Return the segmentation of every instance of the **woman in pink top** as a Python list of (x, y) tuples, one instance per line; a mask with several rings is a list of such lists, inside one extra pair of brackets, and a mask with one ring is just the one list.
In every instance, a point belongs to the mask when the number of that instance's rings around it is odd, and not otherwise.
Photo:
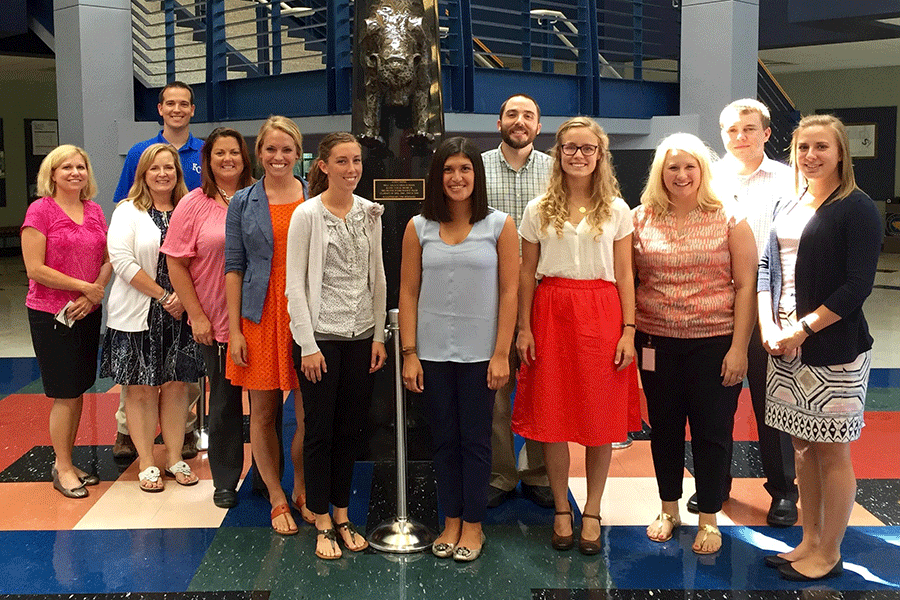
[(38, 192), (42, 197), (29, 206), (21, 230), (23, 257), (30, 282), (26, 300), (33, 343), (41, 373), (45, 394), (54, 400), (50, 415), (50, 434), (56, 458), (52, 471), (54, 488), (69, 498), (83, 498), (89, 496), (85, 486), (99, 484), (99, 478), (73, 466), (72, 453), (82, 410), (84, 392), (94, 385), (102, 311), (100, 304), (112, 272), (106, 249), (106, 221), (101, 208), (90, 199), (97, 191), (88, 156), (82, 148), (64, 144), (50, 152), (41, 163), (37, 179)]
[(228, 204), (236, 191), (253, 183), (249, 153), (242, 135), (233, 129), (217, 127), (207, 138), (201, 150), (201, 167), (202, 187), (189, 192), (179, 203), (172, 216), (167, 237), (160, 251), (166, 254), (171, 281), (188, 314), (194, 340), (199, 344), (203, 356), (210, 385), (209, 410), (209, 459), (214, 485), (213, 502), (219, 508), (229, 508), (237, 504), (236, 488), (242, 472), (244, 459), (242, 418), (243, 410), (241, 386), (234, 386), (225, 376), (225, 359), (229, 336), (224, 269), (225, 223)]
[(699, 512), (699, 529), (693, 547), (695, 554), (712, 554), (721, 548), (722, 540), (715, 517), (728, 493), (734, 412), (747, 366), (747, 348), (753, 325), (756, 255), (755, 241), (749, 225), (716, 197), (710, 185), (710, 150), (696, 136), (680, 133), (667, 137), (657, 148), (641, 203), (634, 211), (634, 261), (639, 283), (636, 292), (636, 343), (651, 429), (651, 449), (662, 507), (659, 515), (647, 529), (647, 536), (656, 543), (669, 540), (680, 523), (679, 512), (684, 466), (685, 424), (689, 421)]

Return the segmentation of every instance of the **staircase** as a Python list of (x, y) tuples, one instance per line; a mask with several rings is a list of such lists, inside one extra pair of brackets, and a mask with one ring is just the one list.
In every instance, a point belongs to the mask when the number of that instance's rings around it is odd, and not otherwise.
[(766, 153), (769, 157), (786, 163), (789, 156), (791, 139), (793, 131), (800, 119), (800, 114), (791, 100), (775, 79), (762, 61), (758, 59), (758, 88), (757, 92), (758, 100), (769, 108), (771, 116), (771, 135), (766, 144)]

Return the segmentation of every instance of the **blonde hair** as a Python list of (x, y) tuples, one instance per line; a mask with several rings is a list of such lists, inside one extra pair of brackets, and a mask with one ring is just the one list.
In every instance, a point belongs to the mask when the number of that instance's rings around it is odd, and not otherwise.
[(841, 120), (833, 115), (810, 115), (802, 118), (793, 133), (791, 142), (790, 163), (793, 167), (795, 172), (795, 189), (799, 193), (801, 178), (797, 157), (798, 138), (801, 131), (807, 128), (818, 126), (829, 128), (834, 134), (840, 150), (840, 159), (838, 167), (838, 172), (840, 179), (840, 184), (831, 202), (836, 202), (848, 196), (857, 188), (849, 148), (849, 138), (845, 127)]
[(657, 146), (647, 181), (641, 196), (641, 204), (658, 214), (667, 214), (671, 207), (668, 193), (663, 180), (663, 173), (666, 160), (670, 152), (675, 151), (685, 152), (697, 160), (700, 168), (700, 183), (697, 195), (698, 205), (703, 211), (710, 211), (722, 208), (723, 204), (714, 191), (711, 184), (711, 165), (714, 158), (714, 153), (704, 142), (694, 135), (686, 133), (676, 133), (667, 137)]
[(763, 129), (769, 128), (771, 123), (771, 116), (768, 107), (764, 104), (755, 99), (749, 98), (745, 98), (731, 102), (721, 111), (719, 119), (720, 128), (724, 128), (731, 124), (730, 120), (726, 122), (732, 113), (742, 116), (748, 114), (759, 114)]
[(302, 134), (294, 121), (289, 118), (278, 115), (272, 115), (263, 123), (259, 130), (257, 135), (255, 149), (257, 160), (258, 162), (260, 156), (265, 137), (271, 132), (276, 130), (284, 133), (291, 137), (296, 146), (298, 161), (302, 156)]
[(139, 209), (146, 212), (154, 203), (148, 186), (145, 179), (146, 174), (158, 155), (163, 152), (169, 152), (172, 156), (176, 171), (176, 183), (173, 189), (171, 199), (174, 207), (178, 201), (189, 192), (185, 184), (179, 155), (177, 149), (170, 144), (157, 143), (148, 146), (140, 156), (136, 170), (134, 182), (127, 196), (124, 201), (130, 201)]
[(600, 125), (588, 117), (578, 116), (569, 119), (562, 124), (556, 134), (556, 142), (550, 153), (553, 158), (552, 170), (546, 193), (539, 201), (538, 208), (542, 232), (552, 223), (557, 235), (561, 237), (564, 225), (570, 216), (567, 199), (568, 191), (565, 174), (562, 169), (562, 137), (571, 130), (578, 128), (587, 128), (598, 139), (597, 162), (591, 177), (590, 197), (591, 205), (584, 217), (598, 235), (602, 234), (602, 225), (610, 219), (612, 202), (621, 194), (612, 163), (608, 137)]
[(80, 200), (84, 201), (94, 197), (98, 191), (90, 160), (85, 150), (74, 145), (64, 144), (54, 149), (42, 160), (37, 177), (37, 191), (40, 196), (54, 197), (57, 193), (56, 184), (53, 180), (53, 175), (55, 171), (63, 162), (74, 154), (78, 154), (84, 161), (86, 168), (87, 183), (80, 192)]

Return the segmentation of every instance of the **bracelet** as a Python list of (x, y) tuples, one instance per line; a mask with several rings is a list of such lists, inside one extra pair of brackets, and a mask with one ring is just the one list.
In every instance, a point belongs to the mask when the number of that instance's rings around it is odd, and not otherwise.
[(417, 347), (415, 346), (409, 346), (407, 347), (403, 347), (401, 351), (401, 354), (405, 356), (408, 355), (417, 353)]
[(636, 330), (636, 325), (633, 323), (625, 323), (624, 325), (623, 323), (623, 328), (628, 327), (635, 328)]
[(168, 291), (164, 291), (164, 294), (157, 301), (160, 305), (164, 305), (170, 297), (170, 293)]
[(806, 333), (806, 334), (810, 336), (814, 334), (815, 332), (804, 320), (800, 320), (799, 323), (801, 324), (802, 328)]

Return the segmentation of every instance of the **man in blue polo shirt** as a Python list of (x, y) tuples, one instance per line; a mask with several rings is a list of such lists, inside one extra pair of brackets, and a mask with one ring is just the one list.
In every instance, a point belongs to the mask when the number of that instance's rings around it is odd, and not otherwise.
[[(178, 149), (188, 191), (201, 187), (201, 151), (203, 140), (195, 138), (190, 132), (190, 121), (194, 114), (195, 108), (192, 89), (186, 83), (175, 81), (166, 85), (159, 94), (158, 111), (163, 120), (163, 128), (157, 136), (148, 140), (136, 143), (128, 152), (114, 197), (116, 203), (126, 198), (134, 181), (134, 177), (139, 159), (146, 148), (155, 143), (169, 143)], [(122, 386), (119, 408), (116, 413), (117, 427), (117, 435), (113, 450), (114, 457), (120, 459), (128, 459), (136, 457), (137, 453), (128, 431), (124, 405), (128, 386)], [(188, 417), (182, 454), (183, 458), (192, 458), (198, 454), (196, 443), (196, 417), (192, 410)], [(199, 394), (199, 387), (193, 384), (189, 387), (189, 392), (195, 399)]]
[(183, 82), (176, 81), (168, 84), (160, 91), (159, 98), (158, 111), (163, 120), (163, 128), (156, 137), (136, 143), (127, 154), (119, 182), (114, 194), (114, 203), (126, 198), (134, 180), (134, 176), (140, 156), (147, 147), (155, 143), (168, 143), (178, 148), (186, 185), (189, 191), (201, 186), (201, 162), (200, 151), (204, 141), (194, 137), (190, 132), (190, 121), (194, 114), (195, 108), (192, 88)]

